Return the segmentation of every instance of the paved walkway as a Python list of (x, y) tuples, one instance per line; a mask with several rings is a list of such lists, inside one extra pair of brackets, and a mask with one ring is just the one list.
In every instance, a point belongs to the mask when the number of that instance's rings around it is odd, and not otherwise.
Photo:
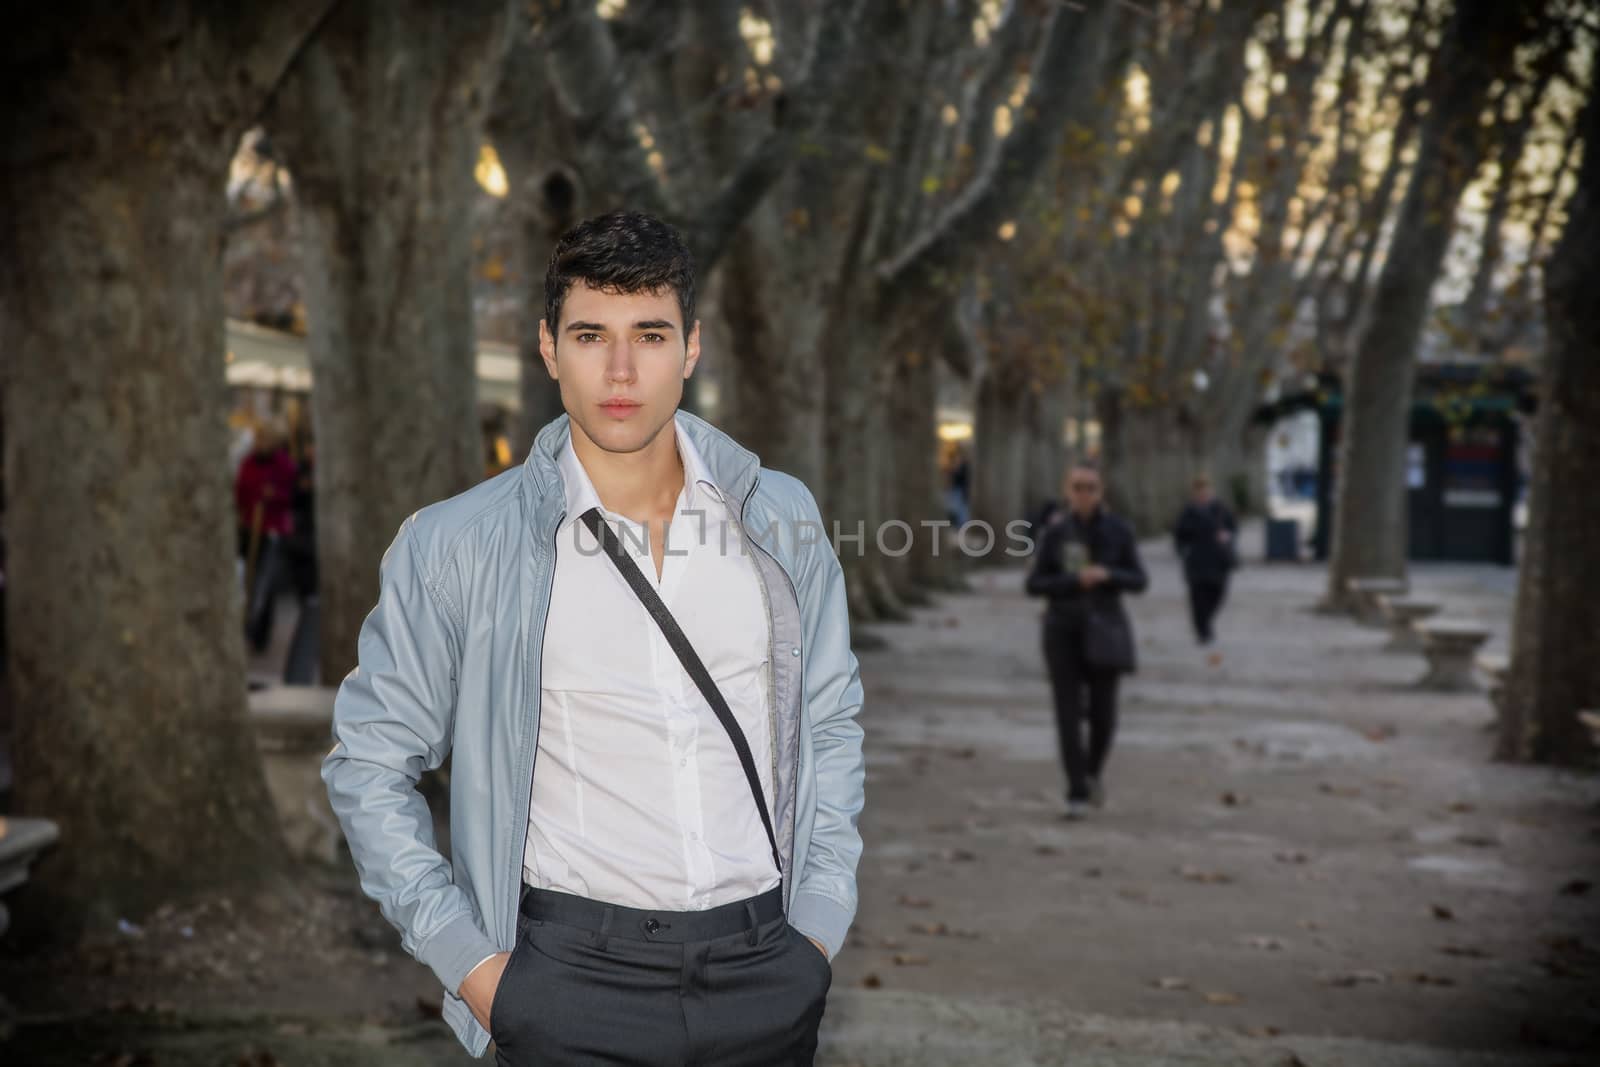
[[(1048, 690), (1037, 646), (1038, 603), (1023, 596), (1020, 569), (979, 572), (971, 594), (947, 597), (906, 625), (881, 628), (891, 647), (863, 656), (869, 776), (860, 922), (837, 967), (819, 1062), (830, 1067), (1071, 1064), (1075, 1067), (1575, 1067), (1600, 1061), (1600, 888), (1600, 778), (1490, 763), (1489, 706), (1483, 695), (1441, 696), (1412, 689), (1421, 660), (1382, 653), (1383, 633), (1308, 611), (1322, 589), (1320, 567), (1248, 565), (1235, 582), (1214, 654), (1191, 643), (1176, 564), (1165, 544), (1148, 544), (1152, 591), (1133, 603), (1143, 668), (1125, 688), (1121, 734), (1108, 777), (1111, 807), (1084, 823), (1064, 822)], [(350, 973), (397, 1009), (353, 1028), (340, 996), (321, 1015), (294, 1007), (293, 988), (238, 1007), (256, 1018), (150, 1020), (141, 1035), (118, 1019), (106, 1047), (152, 1047), (168, 1067), (245, 1061), (239, 1049), (268, 1049), (278, 1063), (412, 1067), (470, 1062), (438, 1022), (403, 1024), (437, 989), (422, 967), (400, 958)], [(1419, 566), (1413, 585), (1494, 628), (1503, 647), (1514, 578), (1499, 568)], [(80, 1019), (33, 1025), (26, 1062), (77, 1064), (96, 1039)], [(1246, 558), (1260, 559), (1258, 527), (1247, 531)]]
[[(1324, 581), (1320, 566), (1246, 565), (1223, 612), (1215, 655), (1191, 642), (1176, 561), (1165, 543), (1145, 546), (1153, 588), (1133, 605), (1143, 664), (1124, 692), (1122, 729), (1108, 777), (1112, 805), (1087, 823), (1064, 822), (1048, 689), (1037, 646), (1038, 603), (1022, 596), (1020, 569), (980, 572), (971, 595), (949, 597), (908, 625), (880, 629), (893, 648), (863, 656), (869, 777), (860, 922), (851, 948), (839, 958), (828, 1023), (829, 1064), (1579, 1064), (1582, 1045), (1600, 1050), (1600, 891), (1586, 888), (1600, 869), (1600, 780), (1558, 771), (1490, 764), (1489, 704), (1482, 694), (1436, 695), (1411, 688), (1422, 660), (1383, 652), (1384, 633), (1308, 611)], [(1426, 565), (1414, 570), (1413, 586), (1492, 626), (1503, 649), (1515, 579), (1502, 568)], [(1259, 559), (1259, 528), (1247, 531), (1247, 559)]]

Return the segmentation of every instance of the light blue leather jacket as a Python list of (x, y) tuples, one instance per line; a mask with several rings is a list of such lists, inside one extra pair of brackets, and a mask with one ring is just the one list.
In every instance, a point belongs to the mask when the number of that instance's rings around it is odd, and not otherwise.
[[(556, 460), (570, 433), (565, 414), (543, 427), (526, 462), (456, 497), (421, 509), (406, 521), (382, 561), (379, 601), (360, 629), (357, 666), (338, 689), (332, 747), (321, 771), (366, 892), (401, 933), (404, 948), (435, 971), (445, 989), (444, 1017), (473, 1056), (482, 1055), (490, 1039), (456, 992), (469, 970), (488, 955), (513, 948), (540, 713), (540, 665), (554, 569), (555, 536), (566, 502)], [(837, 953), (857, 908), (855, 872), (862, 847), (856, 824), (865, 799), (862, 732), (856, 718), (864, 697), (850, 641), (844, 579), (810, 491), (796, 478), (760, 467), (757, 457), (702, 419), (679, 411), (675, 427), (690, 437), (724, 496), (741, 503), (740, 522), (759, 571), (771, 622), (771, 752), (785, 905), (790, 923)], [(429, 809), (414, 787), (423, 772), (437, 767), (451, 754), (451, 858), (436, 849)]]

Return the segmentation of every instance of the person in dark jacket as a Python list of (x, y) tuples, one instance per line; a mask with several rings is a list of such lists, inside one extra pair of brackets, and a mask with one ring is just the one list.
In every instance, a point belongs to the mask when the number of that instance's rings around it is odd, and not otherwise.
[[(1122, 593), (1141, 593), (1149, 584), (1131, 527), (1102, 506), (1102, 481), (1095, 467), (1077, 463), (1068, 472), (1064, 483), (1067, 506), (1048, 512), (1038, 537), (1033, 568), (1026, 581), (1027, 594), (1048, 598), (1043, 625), (1043, 649), (1054, 693), (1061, 757), (1068, 782), (1067, 816), (1077, 819), (1104, 803), (1103, 774), (1115, 732), (1118, 677), (1136, 669), (1133, 630), (1122, 601)], [(1088, 746), (1082, 740), (1085, 710), (1088, 722)]]
[(1174, 527), (1174, 538), (1177, 553), (1183, 561), (1184, 576), (1188, 587), (1192, 621), (1197, 640), (1202, 646), (1214, 640), (1213, 621), (1225, 598), (1229, 576), (1237, 563), (1235, 540), (1237, 523), (1228, 508), (1214, 497), (1209, 478), (1201, 474), (1193, 480), (1191, 500), (1183, 509)]

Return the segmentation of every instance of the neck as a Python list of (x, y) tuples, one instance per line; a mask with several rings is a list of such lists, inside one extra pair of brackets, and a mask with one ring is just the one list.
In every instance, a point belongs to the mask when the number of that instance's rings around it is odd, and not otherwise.
[(675, 423), (669, 423), (642, 449), (629, 453), (610, 452), (596, 445), (574, 421), (571, 428), (573, 448), (605, 508), (639, 523), (671, 512), (686, 478), (677, 444)]

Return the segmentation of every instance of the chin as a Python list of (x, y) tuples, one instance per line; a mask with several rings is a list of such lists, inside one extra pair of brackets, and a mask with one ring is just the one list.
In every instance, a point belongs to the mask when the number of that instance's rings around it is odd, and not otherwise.
[(665, 419), (650, 419), (643, 413), (621, 423), (613, 422), (600, 414), (591, 420), (579, 420), (580, 426), (593, 443), (608, 452), (627, 454), (642, 450), (654, 440), (671, 419), (670, 411)]

